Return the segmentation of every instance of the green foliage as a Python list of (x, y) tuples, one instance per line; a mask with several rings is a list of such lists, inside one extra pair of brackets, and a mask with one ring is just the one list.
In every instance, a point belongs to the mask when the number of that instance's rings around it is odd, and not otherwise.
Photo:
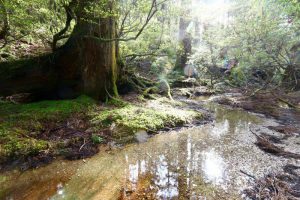
[(287, 80), (286, 77), (296, 76), (300, 71), (300, 64), (295, 55), (299, 54), (299, 49), (295, 51), (295, 46), (300, 42), (300, 34), (299, 30), (300, 20), (295, 14), (299, 5), (295, 5), (293, 1), (285, 1), (281, 3), (277, 1), (270, 1), (266, 0), (260, 1), (252, 0), (250, 1), (238, 0), (233, 1), (227, 24), (218, 24), (208, 23), (203, 34), (202, 43), (196, 52), (192, 57), (192, 61), (198, 65), (203, 72), (210, 66), (218, 66), (223, 67), (225, 59), (238, 59), (239, 65), (232, 71), (231, 80), (240, 85), (253, 81), (253, 71), (259, 70), (267, 75), (266, 81), (275, 84), (279, 84)]
[(95, 144), (101, 144), (99, 143), (103, 142), (103, 138), (100, 137), (100, 136), (93, 134), (91, 137), (92, 142)]
[(240, 67), (233, 68), (232, 71), (231, 69), (230, 80), (237, 85), (243, 85), (247, 80), (245, 69), (239, 66)]
[(151, 66), (150, 73), (157, 75), (160, 75), (167, 74), (167, 72), (171, 71), (171, 70), (173, 66), (174, 65), (170, 62), (170, 58), (168, 57), (160, 57), (154, 61)]
[[(178, 5), (171, 1), (167, 1), (160, 6), (159, 5), (158, 11), (142, 33), (136, 40), (129, 41), (120, 43), (120, 49), (121, 57), (129, 63), (126, 64), (131, 64), (131, 61), (135, 59), (143, 61), (144, 60), (149, 60), (157, 66), (155, 62), (161, 59), (169, 59), (168, 63), (172, 65), (174, 65), (176, 57), (178, 24), (177, 18), (178, 16)], [(128, 0), (121, 4), (123, 7), (121, 10), (120, 15), (120, 19), (123, 19), (129, 9), (131, 9), (131, 15), (127, 21), (126, 27), (133, 27), (137, 21), (140, 27), (145, 20), (150, 4), (151, 6), (151, 1), (148, 0), (136, 1), (137, 6), (133, 6), (134, 4), (128, 3), (133, 0)], [(151, 71), (153, 72), (161, 74), (155, 69)], [(169, 68), (168, 64), (167, 66), (159, 66), (156, 68), (163, 67)], [(132, 36), (136, 33), (128, 33), (129, 36)]]
[[(0, 53), (7, 56), (3, 57), (0, 57), (0, 61), (17, 59), (40, 54), (49, 51), (49, 45), (52, 41), (53, 35), (63, 28), (66, 18), (65, 12), (63, 6), (70, 2), (66, 0), (3, 0), (5, 8), (6, 8), (9, 21), (9, 32), (6, 41), (0, 39), (0, 45), (6, 45), (5, 47), (0, 49)], [(0, 27), (3, 23), (3, 13), (1, 14)]]

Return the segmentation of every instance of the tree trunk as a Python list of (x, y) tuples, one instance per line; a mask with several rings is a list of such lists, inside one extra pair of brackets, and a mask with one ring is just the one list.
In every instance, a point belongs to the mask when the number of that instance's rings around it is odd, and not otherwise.
[[(103, 18), (96, 18), (88, 15), (92, 15), (81, 8), (85, 8), (90, 1), (82, 0), (79, 5), (80, 10), (76, 13), (78, 21), (69, 39), (63, 49), (63, 53), (59, 59), (58, 62), (63, 69), (62, 75), (64, 76), (63, 80), (68, 80), (69, 74), (71, 79), (76, 77), (80, 78), (78, 87), (81, 92), (95, 98), (104, 100), (107, 95), (116, 96), (118, 95), (116, 86), (116, 82), (118, 77), (118, 70), (116, 58), (116, 42), (105, 42), (99, 38), (108, 39), (116, 38), (116, 23), (115, 18), (110, 16)], [(113, 8), (113, 3), (108, 3), (106, 11), (111, 11)]]
[[(21, 77), (19, 73), (18, 77), (13, 76), (8, 79), (2, 79), (0, 70), (0, 81), (7, 85), (5, 92), (0, 87), (0, 96), (4, 94), (20, 92), (34, 92), (37, 90), (31, 91), (30, 86), (41, 91), (44, 85), (51, 84), (51, 91), (56, 91), (59, 95), (68, 98), (78, 94), (86, 94), (96, 99), (105, 100), (107, 96), (118, 96), (116, 84), (118, 77), (118, 68), (116, 58), (117, 51), (116, 46), (116, 42), (105, 42), (100, 38), (109, 39), (116, 38), (116, 25), (115, 18), (111, 16), (101, 17), (95, 17), (85, 9), (93, 0), (80, 0), (78, 6), (76, 13), (77, 17), (77, 22), (70, 37), (64, 46), (55, 52), (53, 58), (38, 64), (40, 67), (35, 67), (36, 71)], [(109, 2), (105, 11), (110, 12), (113, 8), (113, 3)], [(8, 85), (18, 80), (21, 84)], [(33, 74), (36, 81), (32, 83)], [(20, 67), (19, 71), (27, 70)], [(25, 83), (28, 87), (23, 88)], [(69, 93), (72, 95), (67, 95), (63, 93)], [(49, 80), (53, 80), (50, 84)], [(5, 78), (5, 73), (2, 74)]]
[(56, 98), (57, 85), (58, 79), (58, 69), (51, 65), (53, 60), (55, 60), (54, 55), (44, 55), (39, 57), (26, 60), (20, 60), (12, 62), (2, 62), (0, 65), (0, 96), (6, 96), (19, 93), (32, 93), (38, 99), (43, 99)]

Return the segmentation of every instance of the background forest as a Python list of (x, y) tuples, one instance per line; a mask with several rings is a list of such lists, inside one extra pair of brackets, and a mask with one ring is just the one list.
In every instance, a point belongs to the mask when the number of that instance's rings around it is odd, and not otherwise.
[[(216, 67), (223, 67), (225, 63), (235, 58), (238, 64), (227, 79), (234, 85), (243, 86), (261, 84), (281, 86), (291, 89), (299, 88), (299, 64), (300, 60), (299, 47), (300, 6), (297, 0), (284, 1), (266, 0), (256, 0), (246, 1), (240, 0), (228, 1), (172, 0), (163, 1), (155, 0), (124, 0), (116, 2), (110, 1), (89, 1), (81, 6), (79, 1), (56, 0), (34, 1), (15, 0), (11, 1), (1, 0), (1, 49), (0, 58), (2, 63), (31, 58), (58, 51), (65, 46), (81, 21), (89, 21), (96, 24), (94, 17), (113, 18), (116, 24), (114, 39), (116, 43), (118, 65), (123, 73), (127, 70), (137, 70), (149, 72), (153, 76), (162, 79), (174, 69), (180, 72), (188, 63), (197, 69), (198, 76), (219, 79), (221, 75)], [(106, 43), (100, 35), (96, 34), (95, 41)], [(1, 76), (5, 76), (6, 71), (2, 69)], [(83, 10), (86, 14), (77, 14)]]

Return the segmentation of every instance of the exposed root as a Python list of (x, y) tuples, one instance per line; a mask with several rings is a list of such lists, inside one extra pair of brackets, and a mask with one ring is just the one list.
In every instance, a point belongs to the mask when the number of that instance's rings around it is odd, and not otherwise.
[(256, 177), (242, 170), (240, 170), (240, 172), (249, 177), (255, 180), (257, 180)]
[(170, 85), (169, 84), (166, 80), (161, 80), (166, 84), (167, 88), (167, 94), (170, 100), (173, 101), (175, 100), (172, 98)]
[(271, 135), (264, 133), (260, 134), (266, 139), (271, 142), (277, 144), (282, 144), (283, 142), (282, 143), (282, 138), (276, 137), (278, 136)]
[(286, 104), (290, 107), (295, 109), (300, 110), (300, 107), (285, 99), (281, 97), (280, 97), (274, 93), (272, 91), (272, 95), (277, 99), (279, 99), (277, 100)]
[(157, 93), (158, 89), (157, 87), (148, 87), (150, 88), (146, 88), (143, 93), (143, 97), (146, 97), (147, 98), (156, 100), (157, 98), (153, 95), (151, 94), (156, 93)]
[(84, 137), (84, 141), (82, 145), (79, 149), (79, 153), (86, 144), (86, 141)]

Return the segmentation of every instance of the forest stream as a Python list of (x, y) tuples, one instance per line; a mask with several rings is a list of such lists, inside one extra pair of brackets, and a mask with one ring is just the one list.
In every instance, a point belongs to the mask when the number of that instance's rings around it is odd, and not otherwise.
[[(279, 123), (274, 119), (242, 110), (219, 105), (211, 102), (211, 99), (198, 99), (198, 101), (205, 102), (207, 109), (213, 112), (216, 119), (211, 123), (195, 127), (188, 127), (161, 133), (152, 137), (148, 136), (146, 132), (140, 130), (136, 135), (138, 142), (121, 147), (114, 145), (101, 148), (100, 153), (88, 159), (74, 161), (58, 160), (49, 165), (24, 172), (14, 171), (1, 174), (0, 184), (4, 186), (0, 190), (5, 199), (23, 200), (30, 199), (96, 199), (100, 200), (119, 199), (235, 199), (242, 199), (244, 190), (248, 187), (252, 180), (252, 176), (261, 177), (268, 173), (281, 171), (287, 164), (300, 166), (299, 160), (275, 156), (262, 151), (255, 145), (256, 137), (250, 131), (262, 132), (276, 136), (277, 133), (267, 128), (269, 126), (275, 126)], [(297, 144), (299, 137), (287, 139), (289, 151), (300, 153)]]
[(300, 200), (300, 0), (0, 0), (0, 200), (229, 200)]

